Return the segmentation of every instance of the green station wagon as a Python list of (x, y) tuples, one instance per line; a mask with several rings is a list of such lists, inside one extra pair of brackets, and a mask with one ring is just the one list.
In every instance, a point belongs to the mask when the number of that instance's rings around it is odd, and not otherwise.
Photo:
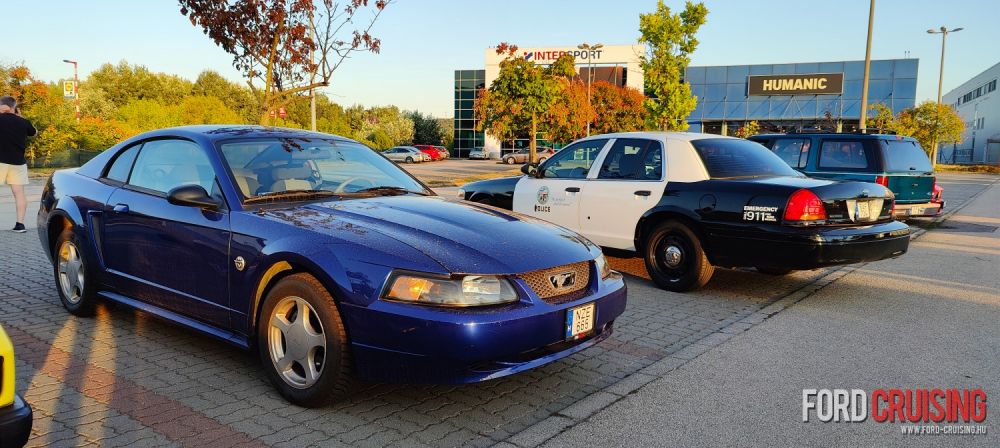
[(811, 177), (851, 181), (861, 181), (878, 183), (890, 189), (895, 195), (895, 217), (901, 218), (934, 216), (941, 213), (945, 203), (939, 199), (941, 190), (936, 184), (936, 178), (929, 158), (916, 140), (910, 137), (880, 134), (816, 133), (793, 133), (789, 134), (769, 134), (753, 136), (749, 139), (759, 143), (772, 151), (792, 167)]

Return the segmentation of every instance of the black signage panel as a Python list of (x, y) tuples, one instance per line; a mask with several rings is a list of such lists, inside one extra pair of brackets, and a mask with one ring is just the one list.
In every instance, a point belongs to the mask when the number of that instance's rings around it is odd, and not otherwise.
[(843, 73), (816, 73), (811, 74), (761, 75), (752, 75), (748, 77), (748, 96), (793, 95), (838, 94), (843, 93)]

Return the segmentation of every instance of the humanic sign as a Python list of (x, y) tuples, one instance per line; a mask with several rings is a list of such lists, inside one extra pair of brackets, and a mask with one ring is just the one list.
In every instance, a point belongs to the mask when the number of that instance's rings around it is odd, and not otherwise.
[(843, 73), (818, 73), (812, 74), (768, 75), (752, 75), (748, 77), (748, 96), (792, 95), (811, 94), (841, 94), (843, 90)]

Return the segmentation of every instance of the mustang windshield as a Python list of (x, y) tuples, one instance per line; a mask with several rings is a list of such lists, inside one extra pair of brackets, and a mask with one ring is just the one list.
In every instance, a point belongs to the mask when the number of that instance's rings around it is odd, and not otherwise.
[(264, 200), (301, 200), (341, 195), (431, 194), (425, 188), (395, 165), (361, 144), (334, 140), (275, 138), (262, 138), (223, 142), (220, 146), (221, 152), (232, 173), (237, 186), (247, 201)]
[(758, 143), (740, 139), (716, 138), (697, 139), (691, 142), (699, 154), (710, 177), (718, 179), (788, 176), (802, 177), (802, 175), (793, 169), (779, 157)]

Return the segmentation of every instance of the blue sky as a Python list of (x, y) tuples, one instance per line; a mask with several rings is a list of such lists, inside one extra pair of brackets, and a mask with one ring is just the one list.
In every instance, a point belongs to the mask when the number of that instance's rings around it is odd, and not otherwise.
[[(560, 46), (580, 43), (631, 44), (638, 38), (638, 15), (655, 9), (655, 0), (501, 0), (397, 0), (384, 14), (374, 31), (384, 41), (380, 55), (360, 54), (340, 67), (327, 93), (339, 104), (394, 105), (449, 118), (452, 114), (453, 69), (483, 68), (483, 49), (505, 40), (523, 46)], [(81, 76), (103, 63), (123, 60), (193, 79), (204, 69), (213, 69), (236, 81), (240, 76), (231, 66), (232, 59), (180, 15), (178, 5), (172, 0), (6, 0), (4, 7), (7, 44), (0, 46), (0, 63), (26, 63), (41, 80), (52, 81), (71, 76), (70, 66), (59, 61), (68, 58), (80, 60)], [(718, 65), (851, 60), (864, 58), (869, 0), (806, 1), (784, 0), (708, 0), (709, 18), (697, 37), (701, 43), (693, 58), (693, 65)], [(920, 58), (917, 100), (935, 98), (941, 39), (924, 31), (944, 25), (966, 29), (949, 37), (944, 92), (1000, 61), (1000, 27), (994, 22), (1000, 15), (1000, 4), (994, 0), (939, 1), (878, 0), (872, 57), (877, 59), (909, 57)], [(666, 3), (673, 8), (683, 8), (683, 1), (671, 0)]]

